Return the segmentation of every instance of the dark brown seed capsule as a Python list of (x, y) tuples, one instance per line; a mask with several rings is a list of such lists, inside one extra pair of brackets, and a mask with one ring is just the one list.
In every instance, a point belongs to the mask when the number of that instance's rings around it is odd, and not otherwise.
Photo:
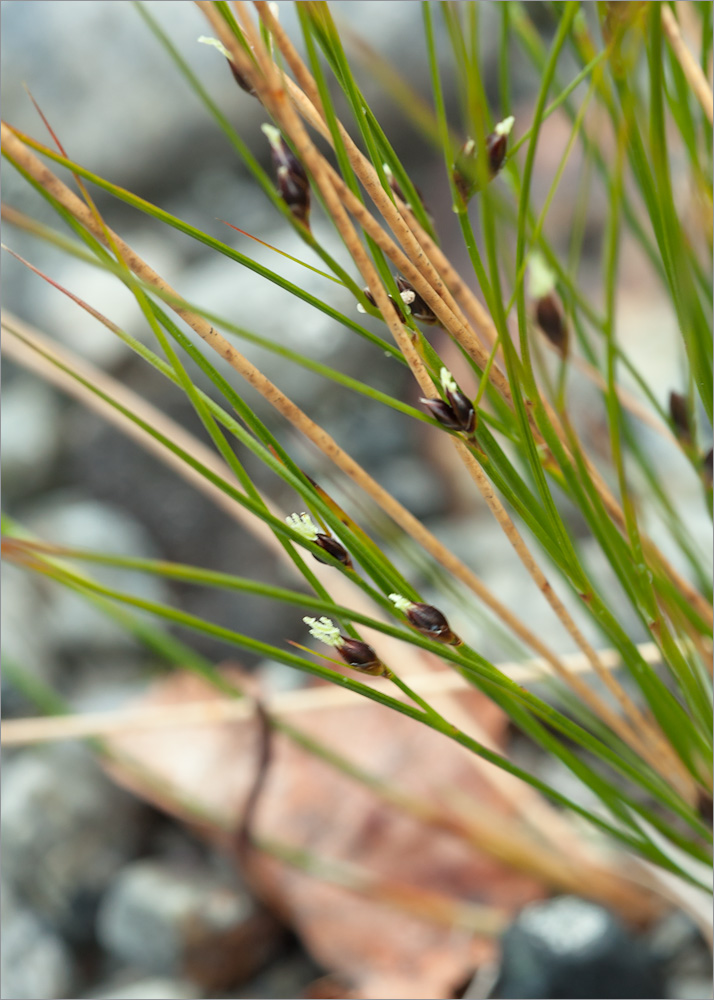
[(278, 130), (271, 125), (265, 125), (261, 128), (270, 142), (272, 162), (276, 170), (278, 190), (285, 203), (296, 218), (309, 229), (310, 197), (310, 188), (308, 178), (302, 165), (285, 142)]
[(383, 673), (384, 669), (375, 652), (368, 644), (355, 639), (343, 636), (341, 645), (336, 647), (341, 658), (351, 667), (373, 675), (379, 675)]
[(255, 89), (252, 86), (242, 75), (232, 60), (228, 59), (228, 63), (233, 76), (239, 87), (252, 96), (257, 96)]
[[(388, 296), (391, 303), (401, 322), (405, 324), (406, 320), (400, 308), (391, 296)], [(363, 291), (365, 297), (374, 308), (378, 308), (374, 297), (368, 288), (364, 288)]]
[(421, 398), (420, 401), (429, 411), (431, 415), (437, 419), (441, 424), (449, 429), (462, 430), (462, 425), (458, 417), (450, 405), (439, 399), (435, 399)]
[(396, 282), (402, 298), (405, 304), (409, 306), (412, 316), (419, 321), (430, 325), (438, 322), (437, 318), (432, 310), (415, 290), (412, 285), (401, 276), (396, 276)]
[(411, 605), (405, 612), (412, 625), (423, 634), (442, 643), (456, 645), (462, 645), (462, 640), (453, 633), (445, 616), (435, 607), (419, 602)]
[(561, 305), (554, 292), (550, 292), (537, 300), (535, 309), (537, 323), (547, 338), (563, 357), (567, 354), (569, 341), (568, 330)]
[[(316, 544), (349, 568), (352, 568), (352, 562), (349, 554), (342, 544), (336, 539), (323, 533), (318, 533), (314, 540)], [(319, 562), (325, 564), (325, 562), (315, 555), (314, 558)]]
[(463, 145), (456, 159), (452, 175), (453, 181), (462, 200), (468, 202), (477, 189), (476, 179), (477, 175), (475, 149), (475, 140), (469, 139)]
[(446, 388), (446, 394), (451, 408), (459, 423), (460, 429), (470, 435), (474, 431), (476, 424), (476, 414), (471, 401), (457, 387), (456, 391)]
[(691, 444), (692, 440), (691, 427), (687, 402), (686, 397), (676, 392), (672, 391), (669, 397), (669, 407), (670, 417), (677, 437), (682, 443)]
[[(464, 145), (456, 159), (452, 176), (458, 192), (464, 202), (468, 202), (473, 195), (479, 190), (485, 180), (474, 140), (470, 138)], [(493, 179), (500, 171), (505, 161), (508, 139), (513, 123), (513, 118), (509, 117), (496, 125), (495, 130), (485, 138), (485, 150), (488, 167), (487, 171), (488, 179)]]
[(705, 486), (708, 490), (712, 489), (714, 470), (713, 452), (711, 448), (704, 457), (702, 461), (702, 475)]
[(491, 176), (495, 177), (500, 170), (505, 160), (507, 145), (507, 135), (493, 132), (488, 135), (486, 142), (486, 149), (488, 157)]

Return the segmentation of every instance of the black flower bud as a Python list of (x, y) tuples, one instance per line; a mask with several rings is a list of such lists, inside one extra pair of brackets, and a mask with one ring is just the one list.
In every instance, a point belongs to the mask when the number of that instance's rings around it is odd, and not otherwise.
[(397, 276), (396, 281), (402, 300), (409, 308), (414, 319), (429, 325), (434, 324), (438, 322), (436, 315), (408, 281), (401, 276)]
[(538, 299), (536, 303), (535, 312), (537, 323), (547, 338), (564, 358), (567, 353), (569, 342), (568, 330), (561, 304), (554, 292), (549, 292)]
[[(398, 317), (402, 323), (406, 323), (405, 317), (400, 308), (391, 295), (388, 297)], [(368, 302), (375, 308), (378, 308), (376, 301), (368, 288), (364, 288), (363, 293)], [(357, 309), (361, 312), (366, 312), (359, 303)]]
[[(339, 541), (331, 536), (322, 533), (318, 533), (314, 540), (316, 544), (347, 567), (352, 568), (352, 562), (349, 553)], [(316, 560), (324, 564), (324, 561), (315, 556)]]
[(476, 424), (476, 413), (472, 403), (460, 389), (448, 369), (442, 367), (440, 374), (441, 385), (447, 398), (448, 404), (444, 404), (444, 409), (428, 406), (435, 417), (446, 426), (463, 431), (469, 436), (473, 434)]
[(686, 397), (676, 392), (672, 391), (669, 397), (669, 412), (676, 436), (680, 442), (688, 445), (692, 443), (692, 433), (688, 406)]
[(399, 610), (403, 611), (412, 626), (422, 634), (436, 641), (457, 646), (462, 645), (463, 641), (452, 631), (446, 618), (441, 611), (430, 605), (420, 602), (412, 602), (398, 594), (390, 594), (389, 598)]
[(228, 60), (229, 67), (236, 82), (241, 89), (252, 96), (257, 96), (257, 93), (253, 87), (242, 75), (230, 57)]
[[(475, 141), (470, 138), (463, 146), (456, 159), (452, 175), (456, 188), (463, 202), (467, 203), (480, 188), (483, 182), (482, 172)], [(505, 160), (508, 138), (514, 122), (513, 117), (508, 117), (496, 125), (493, 132), (486, 137), (485, 143), (488, 179), (493, 179), (501, 169)]]
[(440, 399), (430, 399), (423, 397), (419, 400), (429, 411), (432, 416), (447, 428), (459, 431), (463, 429), (459, 419), (451, 406)]
[(380, 661), (372, 647), (362, 641), (343, 636), (341, 645), (337, 647), (337, 651), (346, 664), (353, 668), (372, 675), (379, 676), (384, 672), (384, 666)]
[(339, 630), (329, 618), (323, 617), (319, 619), (305, 616), (302, 621), (309, 626), (310, 634), (326, 645), (335, 649), (346, 664), (353, 668), (376, 676), (386, 673), (386, 669), (377, 656), (372, 647), (362, 641), (342, 635)]
[(285, 142), (277, 128), (266, 124), (261, 127), (270, 143), (273, 164), (276, 170), (278, 189), (283, 200), (297, 220), (309, 229), (310, 198), (310, 186), (304, 168)]

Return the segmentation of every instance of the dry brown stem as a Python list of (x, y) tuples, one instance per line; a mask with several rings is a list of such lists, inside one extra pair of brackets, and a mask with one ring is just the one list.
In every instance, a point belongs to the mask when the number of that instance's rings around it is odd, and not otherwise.
[(667, 5), (663, 4), (660, 8), (663, 30), (689, 84), (702, 107), (710, 123), (714, 121), (714, 95), (707, 79), (699, 64), (689, 50), (683, 38), (675, 16)]
[[(113, 733), (190, 726), (216, 725), (226, 722), (238, 722), (252, 717), (255, 707), (253, 701), (246, 699), (215, 699), (184, 704), (58, 716), (9, 719), (4, 721), (0, 735), (1, 744), (14, 746), (109, 735)], [(271, 694), (263, 700), (264, 708), (271, 716), (282, 718), (316, 710), (335, 711), (343, 707), (370, 704), (361, 696), (347, 689), (328, 685)], [(471, 692), (473, 687), (462, 675), (447, 671), (422, 671), (408, 675), (410, 686), (424, 697)], [(540, 682), (549, 670), (548, 664), (540, 658), (520, 663), (500, 663), (496, 669), (517, 683), (527, 685)], [(564, 664), (570, 674), (588, 673), (592, 666), (583, 654), (573, 654), (563, 658)], [(601, 650), (598, 655), (606, 669), (612, 670), (621, 666), (621, 659), (615, 650)], [(654, 666), (662, 658), (655, 643), (646, 643), (639, 647), (643, 659)], [(397, 699), (406, 700), (404, 692), (395, 692), (387, 681), (378, 677), (371, 686), (388, 691)], [(523, 784), (518, 780), (517, 786), (523, 791)]]

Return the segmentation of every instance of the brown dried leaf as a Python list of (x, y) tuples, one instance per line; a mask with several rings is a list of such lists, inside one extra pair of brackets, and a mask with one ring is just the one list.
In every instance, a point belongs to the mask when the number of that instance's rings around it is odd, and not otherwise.
[[(391, 888), (400, 884), (449, 896), (455, 900), (495, 907), (502, 915), (543, 894), (537, 881), (506, 868), (451, 834), (431, 828), (381, 801), (373, 792), (276, 733), (271, 740), (271, 760), (252, 823), (255, 835), (297, 846), (316, 856), (362, 868)], [(244, 874), (255, 890), (293, 926), (317, 962), (350, 984), (350, 997), (448, 997), (493, 950), (492, 942), (465, 929), (431, 921), (320, 880), (261, 852), (252, 852)], [(296, 726), (397, 787), (446, 810), (448, 788), (492, 809), (497, 803), (493, 792), (471, 765), (463, 748), (421, 725), (376, 704), (359, 703), (328, 712), (308, 711), (295, 720)], [(255, 774), (259, 747), (259, 727), (253, 722), (123, 734), (107, 741), (111, 749), (149, 769), (181, 797), (222, 818), (220, 824), (202, 826), (204, 833), (226, 846), (228, 830), (237, 831)], [(220, 697), (205, 683), (192, 675), (174, 675), (157, 683), (141, 704), (161, 705)], [(191, 808), (175, 801), (125, 766), (114, 764), (109, 768), (120, 782), (188, 822), (196, 822)], [(477, 712), (480, 725), (495, 740), (505, 733), (504, 717), (494, 705), (474, 691), (462, 703)], [(231, 670), (245, 688), (251, 681), (245, 674)]]

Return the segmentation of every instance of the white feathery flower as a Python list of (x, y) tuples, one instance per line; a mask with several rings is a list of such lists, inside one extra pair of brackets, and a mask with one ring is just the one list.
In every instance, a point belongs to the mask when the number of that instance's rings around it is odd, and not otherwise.
[(397, 609), (406, 613), (413, 605), (412, 601), (395, 592), (389, 595), (389, 600), (392, 601)]
[(407, 305), (411, 305), (415, 301), (416, 295), (415, 291), (412, 289), (406, 289), (400, 292), (400, 296), (403, 302)]
[(312, 636), (328, 646), (337, 647), (343, 645), (343, 640), (339, 630), (329, 618), (323, 616), (319, 620), (313, 617), (305, 616), (302, 621), (309, 626), (309, 631)]
[(233, 56), (219, 40), (213, 37), (203, 35), (198, 38), (198, 42), (204, 44), (214, 47), (231, 62), (233, 61)]
[(494, 126), (494, 133), (500, 137), (507, 137), (511, 131), (515, 120), (513, 116), (509, 116)]
[(315, 541), (319, 532), (317, 527), (306, 512), (299, 513), (301, 514), (294, 513), (285, 518), (287, 524), (303, 537), (310, 541)]
[(450, 371), (446, 367), (442, 367), (440, 371), (440, 383), (445, 392), (450, 392), (454, 393), (458, 392), (458, 387)]

